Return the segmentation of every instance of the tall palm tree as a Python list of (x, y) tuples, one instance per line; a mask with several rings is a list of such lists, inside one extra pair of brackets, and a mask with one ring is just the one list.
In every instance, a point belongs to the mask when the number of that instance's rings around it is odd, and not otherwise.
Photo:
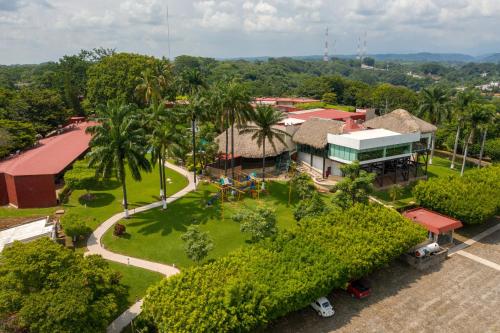
[(201, 115), (204, 111), (203, 108), (205, 103), (203, 98), (201, 97), (202, 93), (207, 87), (204, 77), (198, 69), (190, 69), (182, 73), (181, 77), (180, 88), (182, 92), (187, 94), (189, 103), (187, 106), (187, 113), (191, 121), (192, 141), (192, 149), (194, 169), (193, 174), (195, 184), (196, 182), (196, 132), (196, 123), (197, 117)]
[(240, 130), (240, 133), (252, 133), (252, 140), (256, 140), (259, 147), (262, 147), (263, 158), (262, 159), (262, 173), (263, 182), (265, 179), (265, 170), (266, 148), (266, 139), (276, 151), (275, 140), (277, 140), (286, 146), (285, 137), (290, 135), (288, 133), (275, 127), (280, 122), (285, 118), (285, 115), (280, 111), (270, 106), (261, 106), (261, 105), (256, 108), (251, 120), (252, 124), (247, 126)]
[(160, 185), (160, 195), (163, 205), (163, 209), (166, 209), (166, 191), (165, 168), (165, 151), (169, 143), (168, 131), (166, 131), (165, 127), (170, 124), (167, 110), (164, 103), (153, 103), (143, 114), (143, 118), (144, 126), (147, 131), (148, 142), (151, 150), (151, 163), (154, 164), (158, 162), (159, 177)]
[(224, 175), (227, 176), (227, 157), (229, 153), (229, 138), (228, 131), (230, 119), (230, 114), (227, 103), (228, 100), (227, 95), (227, 89), (225, 89), (225, 82), (219, 82), (214, 85), (210, 95), (210, 102), (209, 102), (211, 109), (216, 111), (213, 115), (210, 115), (214, 122), (221, 132), (225, 132), (225, 137), (226, 141), (225, 148), (224, 171)]
[(490, 104), (484, 105), (485, 111), (484, 123), (479, 124), (479, 128), (481, 129), (482, 133), (482, 137), (481, 141), (480, 152), (478, 162), (478, 166), (480, 169), (482, 161), (484, 152), (484, 148), (486, 140), (488, 130), (495, 122), (499, 118), (499, 114), (496, 110), (496, 109), (495, 105)]
[(135, 91), (136, 97), (144, 103), (144, 105), (149, 105), (154, 102), (157, 103), (159, 99), (159, 86), (157, 81), (154, 76), (153, 71), (148, 69), (141, 72), (140, 83), (136, 86)]
[(469, 125), (469, 134), (466, 138), (463, 158), (461, 172), (461, 177), (465, 170), (466, 161), (468, 152), (469, 145), (473, 143), (474, 137), (479, 125), (483, 124), (488, 122), (491, 116), (489, 108), (482, 104), (476, 103), (472, 103), (469, 108), (468, 116), (467, 117), (467, 121)]
[(452, 158), (450, 168), (454, 170), (456, 156), (457, 152), (461, 129), (468, 109), (471, 104), (477, 102), (479, 99), (479, 95), (470, 89), (469, 91), (464, 91), (458, 93), (454, 102), (454, 106), (455, 114), (457, 122), (457, 127)]
[[(422, 101), (420, 105), (419, 112), (419, 116), (425, 116), (432, 124), (437, 125), (447, 118), (449, 114), (449, 98), (446, 92), (443, 88), (437, 86), (426, 89), (424, 88), (422, 91)], [(431, 155), (429, 160), (429, 164), (432, 164), (432, 160), (434, 155), (435, 143), (435, 133), (432, 137), (431, 148)]]
[(88, 128), (87, 132), (91, 133), (93, 136), (90, 142), (91, 151), (88, 156), (89, 158), (89, 166), (96, 168), (96, 173), (105, 178), (115, 176), (122, 185), (123, 195), (123, 205), (125, 213), (125, 217), (129, 218), (126, 182), (126, 165), (127, 165), (133, 179), (139, 181), (142, 179), (140, 170), (151, 171), (151, 165), (146, 157), (147, 141), (144, 131), (139, 120), (134, 116), (135, 110), (133, 106), (122, 104), (113, 100), (104, 108), (98, 111), (98, 120), (99, 124)]
[(250, 104), (251, 98), (247, 91), (243, 85), (233, 80), (226, 87), (226, 101), (229, 111), (229, 120), (231, 131), (231, 174), (233, 179), (235, 179), (235, 170), (234, 147), (234, 126), (241, 127), (247, 124), (245, 123), (252, 118), (253, 109)]

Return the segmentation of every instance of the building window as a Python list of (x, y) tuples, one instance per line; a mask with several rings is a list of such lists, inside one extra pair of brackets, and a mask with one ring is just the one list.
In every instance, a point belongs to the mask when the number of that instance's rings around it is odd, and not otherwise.
[(343, 160), (349, 161), (353, 161), (357, 159), (358, 154), (357, 150), (346, 147), (330, 144), (329, 147), (329, 155)]
[(378, 149), (374, 149), (362, 151), (358, 154), (358, 157), (359, 161), (363, 161), (376, 159), (383, 158), (384, 156), (384, 149), (376, 148)]
[(307, 145), (299, 144), (297, 146), (297, 151), (300, 152), (311, 154), (317, 156), (323, 157), (324, 155), (324, 149), (318, 149)]
[(406, 154), (410, 153), (411, 149), (411, 146), (408, 144), (402, 144), (400, 145), (390, 146), (386, 148), (386, 157), (400, 155)]

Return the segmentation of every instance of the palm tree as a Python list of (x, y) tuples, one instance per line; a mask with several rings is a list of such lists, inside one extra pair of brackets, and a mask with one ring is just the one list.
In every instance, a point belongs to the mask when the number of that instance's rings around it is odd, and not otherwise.
[(243, 85), (233, 80), (226, 87), (226, 101), (229, 111), (229, 119), (231, 131), (231, 174), (233, 179), (235, 178), (235, 174), (234, 169), (235, 169), (234, 148), (234, 126), (241, 127), (247, 124), (245, 123), (252, 118), (253, 109), (250, 104), (251, 98)]
[(225, 89), (225, 84), (222, 82), (217, 82), (214, 86), (211, 92), (210, 101), (209, 103), (211, 108), (216, 111), (210, 118), (214, 118), (214, 123), (219, 127), (221, 132), (225, 132), (226, 143), (225, 146), (224, 173), (225, 176), (227, 176), (227, 158), (229, 151), (229, 137), (228, 133), (229, 123), (229, 119), (230, 113), (227, 106), (227, 89)]
[(258, 105), (251, 119), (253, 123), (240, 130), (240, 133), (252, 133), (252, 140), (257, 140), (258, 147), (262, 147), (263, 156), (262, 161), (263, 174), (262, 176), (264, 182), (265, 178), (265, 170), (266, 148), (266, 139), (276, 151), (275, 143), (275, 139), (286, 146), (285, 137), (290, 135), (288, 133), (275, 127), (275, 125), (282, 121), (286, 116), (280, 111), (270, 106)]
[(459, 92), (455, 100), (454, 105), (455, 112), (457, 120), (457, 127), (452, 158), (450, 168), (454, 170), (456, 156), (457, 152), (460, 135), (461, 128), (463, 124), (466, 113), (468, 109), (471, 104), (477, 102), (479, 98), (478, 94), (471, 90), (467, 91)]
[(469, 145), (473, 143), (475, 133), (479, 125), (487, 123), (491, 118), (490, 108), (482, 104), (476, 103), (472, 103), (469, 108), (469, 112), (467, 117), (467, 121), (470, 127), (469, 135), (467, 136), (465, 144), (463, 160), (462, 162), (461, 175), (462, 176), (465, 170), (466, 161), (468, 152)]
[(151, 172), (151, 165), (146, 157), (147, 141), (144, 131), (139, 120), (134, 116), (135, 110), (132, 105), (126, 105), (113, 101), (108, 103), (107, 107), (98, 111), (98, 120), (99, 124), (88, 128), (87, 132), (91, 133), (93, 136), (90, 142), (91, 151), (88, 155), (89, 161), (89, 166), (95, 168), (97, 174), (105, 178), (115, 175), (122, 186), (123, 194), (123, 205), (125, 213), (125, 217), (129, 218), (126, 184), (126, 163), (134, 181), (141, 181), (141, 170)]
[(194, 181), (196, 184), (196, 123), (197, 117), (201, 115), (204, 111), (205, 104), (204, 100), (201, 96), (202, 92), (207, 86), (203, 76), (198, 69), (190, 69), (182, 73), (181, 78), (180, 87), (182, 92), (188, 95), (189, 104), (187, 106), (187, 113), (191, 121), (192, 141), (192, 149), (194, 169)]
[(157, 103), (159, 99), (159, 90), (160, 88), (157, 81), (154, 76), (152, 71), (149, 69), (141, 72), (140, 82), (135, 89), (135, 93), (138, 99), (142, 101), (146, 105), (150, 105), (153, 101), (153, 103)]
[(481, 168), (482, 158), (483, 160), (484, 148), (485, 144), (488, 130), (498, 118), (498, 113), (497, 113), (495, 105), (489, 104), (488, 104), (484, 106), (485, 112), (484, 122), (481, 124), (479, 126), (483, 133), (482, 132), (482, 137), (479, 157), (478, 162), (478, 167)]
[[(445, 90), (438, 86), (422, 90), (422, 101), (419, 110), (419, 116), (425, 116), (432, 124), (436, 125), (440, 124), (443, 120), (447, 118), (449, 113), (448, 103), (449, 99), (447, 94)], [(432, 160), (434, 155), (435, 143), (435, 133), (432, 137), (431, 148), (431, 155), (429, 160), (429, 164), (432, 164)]]
[(170, 135), (169, 131), (171, 123), (166, 109), (164, 103), (153, 103), (144, 113), (144, 126), (147, 130), (149, 143), (151, 152), (151, 163), (154, 164), (158, 161), (160, 188), (160, 195), (163, 205), (163, 209), (166, 209), (166, 191), (165, 168), (165, 151), (170, 141)]

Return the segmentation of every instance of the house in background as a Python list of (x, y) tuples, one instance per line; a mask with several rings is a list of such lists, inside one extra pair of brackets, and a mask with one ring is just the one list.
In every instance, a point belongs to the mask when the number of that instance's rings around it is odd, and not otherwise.
[(36, 208), (56, 206), (58, 202), (56, 192), (57, 187), (62, 184), (64, 172), (71, 166), (73, 162), (86, 153), (89, 148), (91, 135), (86, 133), (86, 128), (94, 124), (87, 122), (77, 122), (59, 130), (63, 133), (39, 140), (37, 146), (0, 162), (0, 205), (10, 205), (17, 208)]

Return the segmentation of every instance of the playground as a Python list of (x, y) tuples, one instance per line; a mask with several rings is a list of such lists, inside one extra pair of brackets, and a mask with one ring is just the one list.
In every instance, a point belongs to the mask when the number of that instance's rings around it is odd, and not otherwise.
[(300, 201), (296, 196), (292, 195), (291, 205), (288, 205), (289, 193), (288, 183), (279, 181), (268, 181), (262, 182), (251, 175), (242, 175), (236, 180), (223, 178), (216, 182), (202, 182), (196, 191), (189, 193), (180, 199), (170, 204), (165, 212), (159, 208), (134, 215), (128, 220), (122, 220), (128, 230), (124, 237), (115, 237), (110, 230), (104, 235), (103, 242), (108, 250), (119, 253), (176, 266), (182, 268), (188, 267), (195, 264), (184, 254), (184, 244), (180, 237), (190, 225), (199, 225), (201, 230), (208, 232), (214, 243), (214, 249), (210, 252), (206, 261), (222, 256), (241, 246), (247, 246), (249, 242), (248, 236), (240, 232), (240, 224), (232, 220), (232, 215), (246, 209), (254, 209), (258, 206), (270, 207), (274, 209), (278, 218), (278, 229), (284, 229), (296, 225), (293, 215), (294, 206)]

